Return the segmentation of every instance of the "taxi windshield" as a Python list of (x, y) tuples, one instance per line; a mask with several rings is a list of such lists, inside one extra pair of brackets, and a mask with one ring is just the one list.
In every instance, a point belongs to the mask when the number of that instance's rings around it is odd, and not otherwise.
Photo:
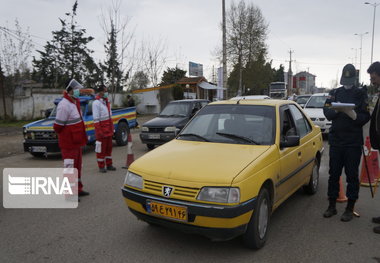
[(270, 145), (274, 144), (275, 132), (275, 108), (272, 106), (228, 104), (230, 105), (210, 105), (203, 108), (188, 124), (182, 131), (176, 139), (186, 140), (223, 143), (261, 145)]

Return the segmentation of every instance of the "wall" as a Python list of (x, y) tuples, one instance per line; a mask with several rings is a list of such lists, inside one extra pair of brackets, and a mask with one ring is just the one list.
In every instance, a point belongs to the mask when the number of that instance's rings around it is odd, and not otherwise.
[(45, 110), (54, 107), (54, 99), (62, 97), (62, 90), (55, 90), (49, 89), (51, 90), (41, 89), (29, 89), (25, 92), (25, 96), (16, 96), (13, 101), (13, 117), (18, 120), (28, 120), (38, 118), (45, 118)]
[(158, 114), (161, 110), (160, 104), (158, 99), (159, 95), (159, 90), (153, 90), (151, 91), (145, 92), (135, 93), (132, 95), (135, 99), (135, 101), (137, 105), (137, 112), (140, 114)]
[[(13, 102), (13, 118), (20, 120), (28, 120), (45, 117), (45, 110), (54, 107), (54, 99), (62, 97), (63, 90), (59, 89), (58, 90), (46, 89), (37, 89), (35, 88), (31, 89), (27, 88), (24, 92), (20, 93), (23, 96), (16, 96)], [(126, 94), (115, 94), (115, 98), (113, 104), (117, 107), (123, 107), (123, 99)]]

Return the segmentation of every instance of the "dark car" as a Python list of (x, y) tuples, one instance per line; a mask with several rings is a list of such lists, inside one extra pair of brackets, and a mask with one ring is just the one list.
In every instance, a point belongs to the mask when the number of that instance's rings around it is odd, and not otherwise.
[(196, 112), (209, 103), (209, 100), (199, 99), (188, 99), (182, 100), (172, 101), (167, 105), (157, 117), (143, 124), (141, 129), (140, 138), (143, 144), (147, 145), (148, 149), (153, 149), (157, 145), (161, 145), (173, 139), (183, 128), (189, 120), (193, 117)]

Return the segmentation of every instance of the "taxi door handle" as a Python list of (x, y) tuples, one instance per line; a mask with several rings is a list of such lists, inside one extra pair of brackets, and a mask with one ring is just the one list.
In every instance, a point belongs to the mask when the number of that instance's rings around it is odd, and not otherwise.
[(298, 153), (299, 158), (302, 154), (301, 152), (298, 152)]

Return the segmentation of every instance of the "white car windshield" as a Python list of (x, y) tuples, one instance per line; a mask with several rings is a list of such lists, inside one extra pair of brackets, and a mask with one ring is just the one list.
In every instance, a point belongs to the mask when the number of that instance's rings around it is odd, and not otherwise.
[(271, 145), (274, 143), (275, 127), (275, 108), (271, 106), (247, 105), (210, 105), (205, 107), (201, 110), (197, 114), (182, 131), (176, 139), (187, 140), (236, 144)]
[(305, 108), (323, 108), (326, 100), (327, 98), (327, 96), (311, 96), (309, 100), (305, 106)]

